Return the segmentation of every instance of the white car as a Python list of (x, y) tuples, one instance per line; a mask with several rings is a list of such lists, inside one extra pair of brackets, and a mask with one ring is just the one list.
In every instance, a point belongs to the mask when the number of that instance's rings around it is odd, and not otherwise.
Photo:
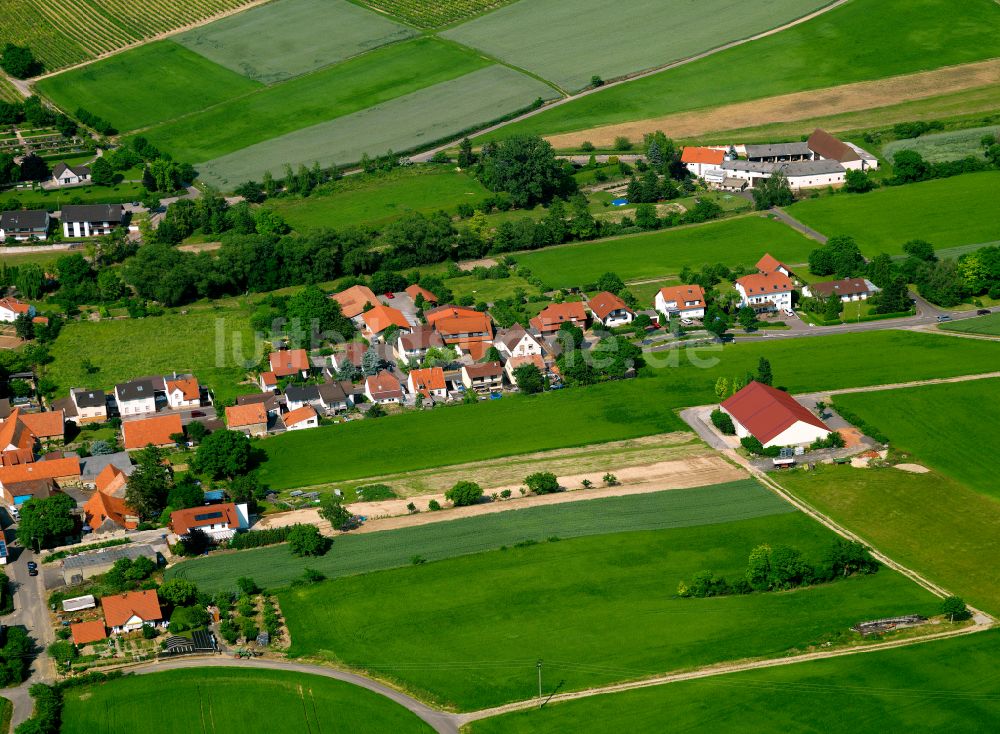
[(690, 319), (681, 319), (681, 324), (685, 326), (689, 326), (693, 324), (693, 321)]
[(784, 312), (785, 315), (790, 317), (794, 317), (795, 316), (794, 312), (790, 309), (786, 309)]

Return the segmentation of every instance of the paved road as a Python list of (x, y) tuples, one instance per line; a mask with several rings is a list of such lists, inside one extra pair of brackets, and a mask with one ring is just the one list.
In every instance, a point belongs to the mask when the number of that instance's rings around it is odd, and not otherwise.
[(770, 213), (787, 225), (800, 232), (806, 236), (819, 242), (824, 244), (828, 241), (828, 237), (804, 224), (790, 215), (782, 209), (774, 206), (770, 211)]

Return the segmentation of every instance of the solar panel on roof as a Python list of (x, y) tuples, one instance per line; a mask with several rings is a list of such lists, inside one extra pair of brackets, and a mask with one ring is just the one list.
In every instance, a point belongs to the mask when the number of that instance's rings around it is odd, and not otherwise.
[(195, 515), (195, 520), (200, 521), (212, 519), (219, 518), (223, 517), (223, 512), (216, 512), (206, 513)]

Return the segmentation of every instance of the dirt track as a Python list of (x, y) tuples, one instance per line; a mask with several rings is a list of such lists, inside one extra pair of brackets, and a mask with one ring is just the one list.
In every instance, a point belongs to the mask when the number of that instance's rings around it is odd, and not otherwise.
[(641, 139), (643, 134), (658, 129), (675, 138), (695, 137), (712, 132), (747, 128), (779, 121), (788, 122), (848, 112), (861, 111), (993, 84), (1000, 78), (1000, 58), (945, 68), (937, 70), (778, 96), (747, 102), (612, 125), (547, 137), (556, 149), (576, 148), (586, 140), (599, 147), (611, 146), (617, 136), (625, 136), (632, 140)]
[[(512, 499), (505, 501), (489, 502), (469, 507), (455, 508), (440, 512), (426, 512), (428, 502), (433, 499), (445, 504), (444, 495), (438, 494), (368, 503), (354, 503), (348, 506), (353, 513), (372, 518), (354, 533), (373, 532), (453, 520), (479, 515), (539, 506), (716, 484), (745, 478), (747, 473), (712, 452), (706, 451), (702, 456), (613, 470), (621, 483), (612, 487), (599, 486), (602, 474), (564, 475), (559, 477), (561, 485), (575, 490), (548, 495), (520, 497), (517, 485), (485, 488), (487, 495), (508, 488), (513, 490)], [(254, 529), (262, 529), (300, 523), (316, 524), (324, 533), (332, 533), (330, 525), (319, 518), (317, 509), (303, 509), (264, 517)], [(580, 482), (586, 478), (594, 482), (595, 487), (587, 490), (580, 489)], [(412, 501), (422, 512), (409, 515), (406, 505)]]

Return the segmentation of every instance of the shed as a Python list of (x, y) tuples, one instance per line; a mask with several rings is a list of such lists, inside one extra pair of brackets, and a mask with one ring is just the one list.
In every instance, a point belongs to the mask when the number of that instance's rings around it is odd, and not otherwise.
[(63, 610), (67, 612), (73, 612), (96, 607), (95, 597), (92, 595), (85, 595), (64, 600), (62, 603)]

